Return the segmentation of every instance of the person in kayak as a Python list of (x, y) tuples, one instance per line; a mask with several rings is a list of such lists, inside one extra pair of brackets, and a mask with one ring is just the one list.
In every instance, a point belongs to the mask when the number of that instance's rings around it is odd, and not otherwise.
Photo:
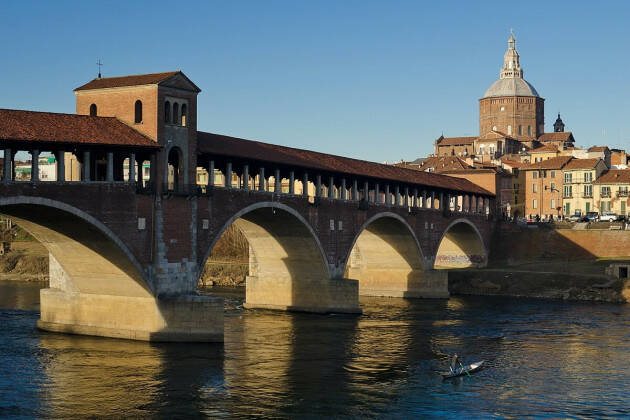
[(456, 372), (457, 366), (459, 359), (458, 355), (456, 354), (453, 355), (450, 366), (450, 371), (452, 372)]

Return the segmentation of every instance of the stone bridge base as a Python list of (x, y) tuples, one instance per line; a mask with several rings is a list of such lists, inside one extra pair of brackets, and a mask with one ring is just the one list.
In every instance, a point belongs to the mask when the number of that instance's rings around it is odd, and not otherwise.
[(254, 276), (248, 276), (246, 280), (246, 300), (243, 307), (250, 308), (257, 308), (290, 311), (318, 313), (361, 313), (358, 300), (358, 281), (349, 279), (336, 279), (324, 281), (318, 280), (302, 280), (297, 283), (288, 278), (271, 281)]
[(388, 269), (379, 270), (375, 269), (364, 270), (358, 269), (349, 269), (349, 276), (355, 276), (360, 279), (359, 284), (359, 295), (364, 296), (392, 297), (415, 298), (449, 298), (448, 283), (448, 273), (444, 271), (428, 270), (430, 271), (415, 271), (413, 272)]
[(179, 342), (223, 342), (223, 302), (220, 298), (205, 296), (181, 296), (165, 300), (148, 297), (134, 297), (65, 292), (59, 289), (47, 288), (40, 291), (40, 307), (41, 315), (37, 325), (42, 330), (75, 334), (120, 338), (146, 341)]

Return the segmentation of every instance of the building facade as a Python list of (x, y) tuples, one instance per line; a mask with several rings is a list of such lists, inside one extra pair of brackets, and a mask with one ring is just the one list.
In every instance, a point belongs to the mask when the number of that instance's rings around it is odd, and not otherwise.
[(597, 158), (593, 159), (571, 159), (563, 169), (563, 212), (565, 216), (576, 214), (584, 215), (589, 212), (598, 210), (596, 209), (593, 193), (593, 184), (607, 168), (603, 160)]
[(630, 185), (630, 170), (609, 170), (601, 175), (598, 179), (594, 181), (594, 198), (595, 210), (601, 212), (613, 212), (619, 215), (628, 216), (628, 193)]
[(524, 215), (529, 218), (549, 219), (551, 217), (555, 219), (562, 215), (562, 197), (563, 177), (562, 170), (572, 158), (570, 157), (561, 156), (523, 166), (520, 170), (523, 173), (525, 197)]

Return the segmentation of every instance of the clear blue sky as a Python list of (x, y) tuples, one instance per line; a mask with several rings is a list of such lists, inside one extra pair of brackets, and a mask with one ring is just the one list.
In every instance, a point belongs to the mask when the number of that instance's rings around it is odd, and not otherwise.
[(0, 59), (0, 107), (74, 113), (74, 88), (96, 77), (96, 58), (102, 58), (104, 77), (182, 69), (202, 90), (199, 99), (198, 129), (375, 161), (411, 159), (431, 153), (433, 140), (443, 132), (447, 137), (478, 134), (478, 99), (499, 75), (510, 27), (514, 28), (525, 77), (546, 100), (546, 131), (551, 131), (558, 110), (580, 146), (599, 144), (630, 149), (630, 83), (627, 75), (630, 71), (630, 2), (547, 2), (295, 1), (208, 1), (198, 2), (78, 1), (4, 2), (0, 14), (0, 37), (3, 41)]

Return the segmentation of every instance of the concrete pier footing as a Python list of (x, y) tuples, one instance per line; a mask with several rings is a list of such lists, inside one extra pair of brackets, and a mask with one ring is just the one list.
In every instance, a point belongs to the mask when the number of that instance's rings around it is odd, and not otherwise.
[(290, 278), (277, 278), (272, 281), (256, 276), (248, 276), (246, 280), (246, 301), (243, 307), (250, 308), (255, 308), (316, 313), (354, 313), (358, 314), (362, 312), (358, 303), (358, 281), (350, 279), (314, 280), (306, 280), (294, 281)]
[(438, 271), (434, 270), (409, 272), (408, 270), (384, 270), (372, 269), (363, 271), (355, 269), (349, 269), (349, 277), (355, 276), (361, 279), (359, 283), (359, 296), (393, 297), (416, 298), (449, 298), (448, 283), (448, 273), (445, 271)]
[(37, 324), (40, 329), (48, 331), (148, 341), (175, 342), (223, 342), (223, 302), (221, 298), (206, 296), (181, 296), (165, 299), (156, 299), (152, 297), (138, 297), (73, 293), (57, 289), (47, 288), (40, 291), (40, 319)]

